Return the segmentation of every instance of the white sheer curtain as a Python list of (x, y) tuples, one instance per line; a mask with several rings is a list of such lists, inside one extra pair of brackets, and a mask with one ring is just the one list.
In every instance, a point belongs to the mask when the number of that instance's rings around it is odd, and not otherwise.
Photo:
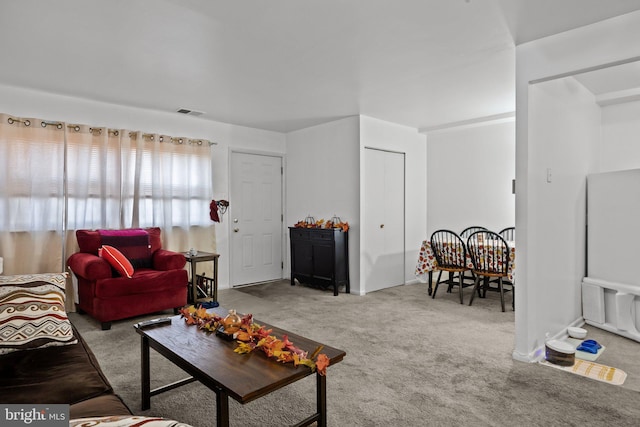
[(104, 128), (94, 128), (84, 125), (68, 125), (67, 130), (67, 222), (71, 230), (86, 228), (118, 228), (122, 226), (120, 215), (121, 207), (121, 172), (119, 131), (115, 131)]
[(32, 118), (17, 118), (0, 113), (0, 203), (0, 254), (4, 259), (4, 274), (9, 274), (64, 271), (62, 247), (64, 216), (64, 156), (65, 150), (63, 126), (49, 125), (41, 120)]
[(93, 128), (86, 125), (79, 125), (69, 124), (66, 128), (66, 218), (66, 236), (64, 250), (65, 259), (78, 249), (74, 230), (80, 229), (121, 228), (121, 172), (119, 131), (111, 131), (105, 128)]
[(64, 271), (66, 258), (78, 249), (74, 230), (81, 229), (140, 227), (161, 226), (164, 248), (187, 251), (191, 246), (206, 251), (215, 251), (215, 231), (209, 216), (209, 203), (212, 197), (211, 151), (209, 141), (68, 123), (55, 123), (0, 114), (0, 166), (2, 177), (0, 184), (0, 254), (4, 259), (4, 274), (13, 274)]
[(123, 131), (122, 142), (123, 188), (123, 203), (124, 225), (130, 227), (141, 227), (158, 226), (162, 228), (164, 245), (175, 250), (186, 250), (193, 247), (206, 251), (213, 251), (215, 247), (215, 230), (209, 217), (209, 203), (212, 198), (211, 148), (208, 141), (156, 134)]

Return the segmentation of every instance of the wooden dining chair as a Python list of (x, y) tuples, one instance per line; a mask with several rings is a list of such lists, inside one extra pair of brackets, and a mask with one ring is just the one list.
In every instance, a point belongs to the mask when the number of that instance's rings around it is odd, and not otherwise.
[[(471, 226), (466, 228), (460, 233), (460, 237), (462, 238), (465, 243), (469, 236), (474, 232), (487, 230), (487, 228), (482, 226)], [(475, 276), (474, 274), (470, 269), (467, 274), (466, 274), (464, 278), (473, 282), (475, 281)]]
[[(439, 272), (435, 287), (432, 293), (434, 299), (440, 283), (446, 283), (449, 285), (448, 291), (451, 291), (452, 287), (457, 285), (459, 287), (460, 303), (463, 304), (464, 273), (469, 270), (466, 262), (467, 252), (465, 244), (459, 235), (452, 231), (443, 229), (435, 231), (430, 238), (431, 247), (437, 262), (437, 268)], [(443, 282), (441, 278), (443, 271), (448, 273), (448, 279)], [(455, 281), (456, 272), (459, 280)]]
[(487, 230), (487, 228), (482, 226), (471, 226), (466, 228), (460, 233), (460, 237), (466, 242), (466, 241), (471, 234), (477, 231), (482, 231)]
[(515, 241), (515, 227), (507, 227), (503, 229), (498, 233), (502, 237), (507, 241)]
[[(508, 273), (510, 258), (510, 249), (505, 239), (497, 233), (486, 230), (472, 233), (467, 240), (467, 246), (473, 266), (472, 270), (475, 276), (474, 291), (471, 296), (470, 305), (472, 304), (475, 295), (475, 291), (479, 291), (479, 287), (481, 282), (481, 278), (488, 279), (484, 281), (486, 286), (489, 280), (497, 279), (498, 288), (501, 298), (502, 311), (505, 311), (503, 280), (508, 278)], [(512, 291), (516, 288), (512, 286)]]
[[(507, 227), (503, 229), (497, 234), (499, 234), (506, 240), (508, 244), (512, 242), (516, 243), (515, 242), (515, 227)], [(503, 280), (503, 284), (506, 284), (512, 287), (513, 287), (513, 282), (507, 278)], [(497, 283), (497, 279), (493, 281)]]

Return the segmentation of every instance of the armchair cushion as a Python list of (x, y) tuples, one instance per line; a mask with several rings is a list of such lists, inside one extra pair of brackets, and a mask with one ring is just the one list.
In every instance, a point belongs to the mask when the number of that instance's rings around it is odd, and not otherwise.
[[(80, 252), (90, 253), (97, 256), (98, 254), (98, 249), (104, 244), (99, 230), (93, 230), (81, 229), (76, 231), (76, 236)], [(162, 248), (161, 235), (161, 231), (159, 227), (150, 227), (142, 229), (129, 229), (132, 230), (143, 230), (149, 235), (149, 249), (151, 254)], [(119, 245), (112, 245), (117, 247)], [(106, 230), (102, 230), (103, 233)]]
[(140, 229), (127, 229), (123, 230), (99, 230), (102, 246), (107, 245), (118, 249), (130, 263), (135, 268), (150, 268), (152, 263), (151, 256), (152, 255), (149, 234), (146, 230)]
[(186, 262), (185, 256), (181, 253), (161, 249), (158, 250), (153, 253), (153, 268), (156, 270), (166, 271), (168, 270), (181, 269), (185, 266)]
[(170, 295), (177, 289), (186, 288), (186, 270), (180, 269), (160, 272), (156, 270), (146, 269), (140, 269), (135, 271), (131, 279), (124, 277), (115, 277), (101, 280), (96, 282), (95, 287), (95, 297), (107, 299), (131, 295), (154, 294), (161, 294), (165, 293)]
[(110, 264), (104, 259), (89, 253), (79, 252), (71, 255), (68, 260), (68, 265), (73, 272), (77, 275), (91, 281), (112, 277), (112, 270)]
[(158, 227), (149, 227), (144, 229), (149, 233), (149, 237), (150, 249), (152, 254), (158, 250), (162, 248), (161, 233), (161, 229)]

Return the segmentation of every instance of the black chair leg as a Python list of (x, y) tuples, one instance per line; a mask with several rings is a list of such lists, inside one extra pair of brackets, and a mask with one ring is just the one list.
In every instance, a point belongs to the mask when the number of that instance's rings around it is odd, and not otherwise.
[(476, 275), (474, 283), (473, 291), (472, 291), (470, 300), (469, 305), (470, 306), (471, 306), (475, 296), (476, 291), (478, 291), (478, 295), (480, 296), (479, 287), (480, 280), (478, 275)]
[(515, 287), (512, 282), (512, 308), (514, 312), (515, 310)]
[(459, 275), (459, 286), (460, 300), (460, 304), (463, 304), (463, 272), (460, 272)]
[(437, 282), (433, 290), (432, 295), (432, 299), (435, 299), (436, 293), (439, 286), (439, 283)]
[(448, 286), (447, 293), (451, 293), (452, 291), (454, 277), (454, 273), (450, 271), (448, 277)]
[(501, 302), (502, 312), (505, 312), (504, 295), (504, 293), (502, 281), (502, 277), (499, 277), (498, 282), (499, 289), (501, 298)]
[(439, 271), (438, 278), (437, 278), (435, 287), (431, 293), (432, 299), (435, 299), (435, 296), (439, 285), (441, 280), (442, 272), (444, 271), (440, 270)]

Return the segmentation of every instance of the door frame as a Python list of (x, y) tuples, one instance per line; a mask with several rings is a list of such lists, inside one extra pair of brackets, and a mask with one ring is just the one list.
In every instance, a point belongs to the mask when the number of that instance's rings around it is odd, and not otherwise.
[[(406, 225), (407, 221), (406, 214), (406, 205), (407, 201), (406, 196), (407, 163), (406, 159), (407, 155), (406, 151), (402, 151), (383, 148), (372, 146), (364, 146), (363, 150), (373, 150), (395, 154), (399, 154), (403, 156), (403, 204), (402, 208), (403, 212), (402, 216), (403, 228), (403, 256), (402, 271), (403, 281), (402, 286), (407, 284), (406, 266), (407, 260), (406, 233)], [(366, 273), (364, 270), (364, 262), (360, 261), (360, 276), (362, 281), (366, 277)], [(364, 230), (367, 219), (367, 213), (363, 209), (361, 214), (362, 216), (362, 229)], [(361, 296), (369, 292), (366, 287), (366, 283), (362, 282), (361, 287)], [(367, 183), (364, 182), (360, 192), (366, 194), (366, 189)], [(361, 245), (364, 243), (365, 235), (360, 235)], [(363, 151), (363, 160), (366, 156), (366, 151)], [(364, 168), (371, 167), (365, 163)], [(363, 207), (361, 203), (361, 210)]]
[[(281, 246), (281, 259), (282, 264), (280, 280), (284, 279), (284, 268), (286, 252), (285, 228), (285, 208), (286, 204), (285, 179), (285, 164), (286, 158), (284, 153), (258, 150), (235, 148), (230, 147), (228, 159), (228, 184), (230, 205), (233, 203), (232, 182), (234, 172), (232, 169), (232, 156), (237, 153), (280, 158), (282, 171), (281, 172), (281, 205), (280, 207), (282, 220), (280, 234), (282, 243)], [(234, 284), (233, 258), (234, 256), (233, 230), (233, 226), (229, 223), (228, 231), (229, 253), (229, 288), (235, 288), (254, 285), (262, 282), (257, 282), (245, 284)], [(231, 215), (229, 215), (229, 221), (231, 221)]]

